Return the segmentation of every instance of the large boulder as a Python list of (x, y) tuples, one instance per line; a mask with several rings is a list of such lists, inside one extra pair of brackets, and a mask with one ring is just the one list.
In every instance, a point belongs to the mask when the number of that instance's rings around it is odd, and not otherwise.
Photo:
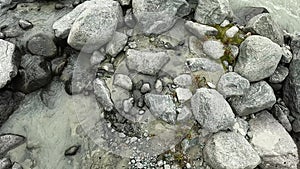
[(275, 71), (280, 60), (282, 55), (282, 51), (279, 45), (273, 42), (268, 38), (256, 35), (254, 35), (249, 37), (242, 43), (240, 47), (240, 51), (235, 68), (235, 72), (239, 73), (242, 76), (246, 78), (251, 82), (258, 81), (268, 77), (272, 75)]
[(250, 127), (250, 131), (252, 134), (252, 138), (250, 141), (254, 148), (258, 153), (262, 159), (261, 168), (266, 169), (297, 169), (297, 165), (299, 161), (297, 149), (296, 145), (293, 140), (289, 134), (284, 128), (271, 114), (266, 111), (259, 113), (256, 118), (252, 119), (249, 123)]
[(243, 136), (237, 133), (233, 132), (219, 132), (221, 133), (214, 134), (208, 141), (205, 146), (204, 151), (204, 157), (206, 161), (210, 164), (210, 166), (216, 169), (252, 169), (256, 167), (256, 166), (260, 164), (260, 158), (258, 154)]
[(221, 130), (225, 130), (232, 127), (235, 121), (235, 116), (230, 106), (227, 102), (222, 95), (215, 90), (214, 89), (200, 88), (201, 89), (197, 89), (196, 93), (194, 95), (191, 100), (191, 107), (195, 118), (202, 127), (209, 132), (217, 132)]
[(15, 62), (14, 59), (15, 45), (9, 42), (0, 39), (0, 88), (3, 88), (17, 73), (17, 68), (14, 62)]

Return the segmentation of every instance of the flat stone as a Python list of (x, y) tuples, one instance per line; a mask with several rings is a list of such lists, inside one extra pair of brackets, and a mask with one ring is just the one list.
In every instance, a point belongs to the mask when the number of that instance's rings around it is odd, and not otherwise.
[(186, 62), (189, 69), (194, 72), (195, 71), (203, 70), (205, 71), (216, 72), (222, 70), (224, 70), (221, 64), (219, 64), (212, 60), (205, 58), (188, 58)]
[(259, 165), (261, 161), (258, 154), (252, 147), (244, 137), (234, 132), (219, 132), (221, 133), (214, 134), (207, 142), (204, 149), (204, 157), (206, 162), (212, 167), (218, 169), (252, 169)]
[(4, 134), (0, 135), (0, 157), (3, 156), (9, 151), (19, 146), (25, 142), (26, 138), (22, 136), (13, 134)]
[(121, 87), (127, 90), (132, 90), (132, 86), (133, 86), (132, 82), (129, 76), (122, 74), (115, 74), (114, 76), (114, 80), (113, 84), (117, 86)]
[(220, 93), (213, 89), (202, 88), (198, 89), (194, 95), (191, 100), (191, 108), (195, 118), (203, 128), (209, 132), (213, 132), (211, 133), (217, 132), (221, 130), (225, 130), (232, 127), (235, 121), (235, 116), (231, 108), (227, 102)]
[(249, 141), (260, 156), (262, 160), (261, 167), (265, 169), (272, 169), (276, 168), (285, 169), (297, 169), (297, 165), (299, 161), (297, 149), (296, 145), (293, 140), (289, 134), (276, 119), (274, 119), (272, 115), (266, 111), (263, 111), (256, 116), (256, 118), (250, 120), (249, 124), (250, 126), (250, 131), (252, 134), (252, 139)]
[(242, 7), (234, 11), (234, 19), (233, 21), (237, 23), (239, 25), (243, 26), (247, 24), (249, 20), (258, 15), (264, 13), (269, 13), (267, 9), (263, 7), (259, 7), (245, 6), (247, 7)]
[(174, 78), (174, 84), (175, 84), (181, 87), (190, 87), (192, 84), (192, 76), (188, 74), (182, 74)]
[(230, 102), (232, 107), (239, 116), (246, 116), (250, 114), (256, 113), (262, 110), (270, 108), (276, 103), (276, 98), (272, 88), (269, 84), (264, 81), (259, 81), (261, 82), (254, 83), (250, 85), (250, 89), (242, 96), (236, 96), (231, 98)]
[(98, 102), (104, 107), (104, 110), (109, 111), (111, 111), (113, 109), (114, 105), (111, 99), (111, 97), (109, 89), (108, 89), (106, 84), (105, 81), (102, 80), (98, 78), (96, 78), (93, 83), (94, 89), (94, 93)]
[(254, 36), (250, 36), (243, 41), (240, 47), (240, 53), (235, 66), (235, 72), (239, 73), (242, 76), (246, 78), (251, 82), (258, 81), (266, 78), (272, 75), (275, 71), (280, 60), (282, 55), (282, 51), (279, 45), (273, 42), (268, 38), (256, 35), (252, 35)]
[(214, 40), (208, 40), (203, 43), (203, 49), (204, 53), (213, 59), (219, 59), (224, 55), (225, 49), (224, 51), (224, 46), (222, 42)]
[(106, 46), (106, 53), (109, 54), (109, 55), (114, 57), (118, 55), (124, 48), (126, 44), (128, 39), (127, 35), (119, 32), (115, 32), (115, 33), (111, 41), (110, 40)]
[(217, 90), (226, 98), (227, 97), (235, 96), (239, 96), (243, 95), (249, 90), (250, 86), (250, 82), (245, 78), (234, 72), (230, 72), (225, 74), (220, 78), (220, 79), (217, 86)]
[(250, 31), (253, 33), (258, 34), (262, 36), (266, 37), (270, 39), (274, 42), (280, 45), (283, 45), (284, 43), (284, 38), (283, 33), (278, 24), (272, 19), (270, 14), (268, 13), (262, 13), (264, 14), (260, 14), (252, 18), (247, 24), (245, 28), (245, 30)]
[(230, 7), (229, 1), (227, 0), (208, 0), (202, 1), (204, 0), (198, 0), (198, 6), (197, 6), (194, 18), (197, 22), (204, 24), (214, 25), (215, 24), (220, 24), (227, 18), (231, 18), (233, 13)]
[(203, 39), (208, 37), (206, 36), (216, 36), (218, 34), (218, 30), (216, 28), (206, 25), (200, 24), (195, 22), (189, 21), (188, 20), (185, 24), (185, 28), (198, 38)]
[(53, 40), (53, 37), (44, 33), (37, 33), (28, 38), (27, 44), (26, 45), (31, 54), (36, 55), (47, 57), (53, 57), (57, 52), (57, 48)]
[(126, 62), (127, 66), (130, 70), (134, 70), (143, 74), (152, 75), (154, 75), (160, 71), (163, 67), (170, 59), (166, 52), (159, 52), (145, 51), (141, 51), (130, 49), (129, 49), (126, 54), (127, 54)]
[(230, 28), (226, 31), (226, 36), (230, 38), (232, 38), (238, 33), (239, 29), (237, 26), (234, 26)]
[(176, 88), (176, 95), (178, 99), (179, 102), (182, 103), (183, 103), (189, 100), (193, 96), (192, 92), (188, 89), (184, 88)]
[(281, 83), (285, 80), (289, 73), (289, 69), (286, 67), (279, 65), (276, 69), (274, 73), (274, 74), (269, 77), (269, 82), (274, 83)]
[(10, 159), (8, 158), (4, 158), (0, 159), (0, 169), (10, 169), (12, 165), (12, 163)]
[(0, 39), (0, 61), (1, 59), (0, 66), (0, 88), (3, 88), (13, 77), (17, 75), (17, 68), (14, 62), (15, 62), (14, 59), (15, 45), (11, 43)]
[(175, 124), (176, 118), (176, 108), (172, 98), (170, 95), (162, 95), (150, 94), (146, 94), (145, 96), (145, 100), (146, 104), (149, 108), (151, 112), (154, 116), (163, 120), (171, 124)]

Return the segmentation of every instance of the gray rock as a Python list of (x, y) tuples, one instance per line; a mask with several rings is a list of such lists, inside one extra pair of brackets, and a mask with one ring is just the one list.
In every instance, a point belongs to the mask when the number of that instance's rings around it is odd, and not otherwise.
[(125, 113), (129, 113), (133, 107), (134, 105), (134, 98), (130, 98), (123, 101), (123, 110)]
[(291, 112), (294, 116), (300, 118), (300, 49), (299, 51), (300, 45), (300, 35), (294, 37), (292, 41), (291, 46), (293, 53), (293, 59), (290, 64), (289, 69), (289, 74), (285, 82), (283, 89), (283, 97), (284, 101), (287, 105)]
[(157, 79), (155, 83), (154, 87), (157, 93), (158, 91), (158, 93), (162, 92), (163, 88), (163, 84), (161, 80), (159, 79)]
[(226, 31), (226, 36), (230, 38), (232, 38), (238, 33), (239, 29), (237, 26), (234, 26), (230, 28)]
[(256, 35), (254, 35), (247, 38), (242, 43), (240, 47), (240, 51), (235, 68), (235, 72), (239, 73), (242, 76), (246, 78), (251, 82), (258, 81), (268, 77), (272, 75), (275, 71), (280, 60), (282, 55), (282, 51), (279, 45), (273, 42), (268, 38)]
[(56, 58), (51, 61), (51, 69), (53, 74), (56, 75), (60, 75), (64, 69), (65, 66), (67, 62), (67, 59), (63, 57), (58, 57), (60, 58)]
[(203, 43), (203, 49), (204, 53), (213, 59), (219, 59), (224, 55), (224, 51), (225, 52), (223, 43), (220, 41), (212, 40), (208, 40)]
[(269, 82), (274, 83), (280, 83), (284, 81), (288, 75), (289, 73), (289, 69), (286, 67), (279, 65), (276, 69), (274, 73), (274, 74), (269, 77)]
[(173, 81), (175, 82), (173, 83), (181, 87), (190, 87), (192, 84), (192, 76), (188, 74), (182, 74), (180, 75), (175, 78), (174, 79)]
[(176, 113), (176, 108), (172, 98), (170, 95), (162, 95), (150, 94), (146, 94), (145, 96), (145, 100), (146, 104), (150, 109), (151, 113), (156, 117), (161, 119), (171, 124), (175, 124), (177, 114)]
[(56, 56), (57, 48), (53, 40), (53, 37), (44, 33), (38, 33), (29, 37), (26, 45), (31, 54), (36, 55), (47, 57), (53, 57), (55, 54)]
[(192, 54), (198, 57), (206, 57), (205, 53), (203, 51), (203, 40), (200, 39), (195, 36), (190, 36), (188, 40), (188, 44), (191, 55)]
[(115, 32), (115, 33), (111, 41), (110, 40), (106, 46), (106, 53), (109, 54), (109, 55), (114, 57), (118, 55), (124, 48), (126, 44), (128, 39), (127, 35), (119, 32)]
[(129, 76), (122, 74), (115, 74), (114, 76), (114, 80), (113, 84), (117, 86), (121, 87), (127, 90), (132, 90), (132, 86), (133, 86), (132, 82)]
[(124, 19), (125, 25), (129, 27), (130, 28), (134, 28), (136, 24), (136, 21), (134, 17), (132, 9), (128, 9), (126, 12)]
[(197, 89), (196, 93), (194, 95), (191, 100), (191, 105), (192, 111), (196, 120), (198, 121), (203, 128), (209, 132), (217, 132), (221, 130), (225, 130), (232, 127), (235, 121), (235, 116), (233, 113), (231, 108), (227, 102), (220, 93), (213, 89), (201, 88)]
[(132, 0), (118, 0), (121, 5), (123, 6), (130, 5), (131, 1)]
[(219, 132), (221, 133), (214, 134), (207, 142), (204, 149), (204, 157), (206, 162), (212, 167), (218, 169), (252, 169), (259, 165), (261, 161), (259, 156), (257, 152), (255, 151), (244, 137), (234, 132)]
[(68, 38), (68, 44), (74, 48), (78, 50), (82, 50), (86, 52), (90, 53), (98, 49), (105, 44), (111, 40), (117, 27), (119, 18), (118, 14), (120, 9), (119, 3), (115, 1), (107, 1), (101, 0), (94, 5), (83, 11), (74, 22), (70, 31)]
[(126, 62), (127, 66), (130, 70), (134, 70), (141, 73), (149, 75), (154, 75), (160, 71), (163, 67), (170, 59), (170, 58), (166, 52), (159, 52), (145, 51), (141, 51), (130, 49), (129, 49), (126, 54), (127, 54)]
[(15, 45), (11, 43), (0, 39), (0, 61), (1, 59), (0, 66), (0, 88), (3, 88), (11, 79), (12, 78), (17, 75), (17, 68), (14, 62), (15, 62), (14, 59)]
[(33, 24), (29, 21), (28, 20), (20, 19), (19, 22), (19, 26), (23, 29), (25, 30), (33, 28)]
[(183, 103), (189, 100), (193, 96), (192, 92), (188, 89), (184, 88), (178, 88), (174, 91), (176, 91), (176, 95), (179, 102), (182, 103)]
[(217, 90), (226, 98), (227, 97), (235, 96), (239, 96), (243, 95), (249, 90), (250, 86), (250, 82), (245, 78), (234, 72), (230, 72), (225, 74), (220, 78), (220, 79), (217, 86)]
[(227, 18), (231, 18), (233, 13), (230, 7), (228, 0), (198, 0), (198, 6), (197, 6), (194, 18), (197, 22), (204, 24), (208, 24), (212, 25), (216, 24), (220, 24)]
[(292, 128), (295, 133), (299, 133), (300, 131), (300, 119), (295, 119), (292, 124)]
[(148, 83), (144, 83), (141, 88), (141, 90), (140, 88), (141, 93), (146, 93), (151, 91), (151, 85)]
[(76, 145), (69, 147), (65, 152), (65, 156), (72, 156), (76, 154), (80, 148), (82, 146), (78, 145)]
[(278, 104), (277, 103), (273, 106), (272, 111), (273, 115), (275, 116), (282, 125), (288, 132), (292, 131), (292, 126), (289, 120), (288, 115), (289, 117), (289, 112), (288, 108), (284, 105)]
[(185, 28), (198, 38), (203, 39), (207, 37), (208, 36), (216, 36), (218, 34), (218, 30), (216, 28), (206, 25), (200, 24), (195, 22), (189, 21), (188, 20), (185, 24)]
[(280, 45), (284, 44), (284, 38), (283, 33), (278, 24), (274, 22), (269, 13), (262, 13), (264, 14), (260, 14), (252, 18), (247, 24), (245, 28), (245, 30), (250, 31), (253, 33), (258, 34), (262, 36), (266, 37), (270, 39), (274, 42)]
[(292, 52), (291, 52), (289, 47), (285, 46), (282, 47), (282, 52), (283, 54), (281, 60), (281, 62), (286, 63), (290, 63), (293, 57), (293, 56)]
[(257, 117), (249, 121), (250, 131), (253, 135), (250, 141), (255, 150), (256, 150), (262, 159), (262, 163), (260, 164), (261, 168), (266, 169), (273, 169), (277, 168), (284, 169), (296, 169), (299, 161), (298, 156), (297, 149), (296, 145), (293, 140), (289, 134), (277, 121), (273, 116), (266, 111), (262, 111), (264, 112), (259, 113)]
[(13, 79), (12, 84), (13, 88), (14, 88), (24, 93), (29, 93), (41, 88), (48, 84), (51, 80), (52, 79), (51, 68), (51, 64), (43, 58), (44, 57), (33, 55), (27, 54), (23, 56), (22, 57), (19, 72), (18, 76), (17, 76)]
[(177, 108), (178, 115), (177, 117), (177, 121), (180, 122), (185, 122), (190, 120), (194, 118), (192, 118), (193, 115), (190, 109), (191, 108), (186, 107), (188, 106), (184, 106), (181, 108)]
[(245, 137), (247, 134), (249, 127), (248, 122), (245, 120), (241, 118), (237, 117), (236, 120), (236, 122), (233, 127), (233, 131), (235, 131), (235, 132), (240, 134)]
[(24, 143), (25, 143), (26, 138), (22, 136), (13, 134), (3, 134), (1, 135), (0, 136), (0, 157), (4, 156), (7, 152), (19, 146)]
[(23, 168), (19, 163), (15, 162), (14, 161), (12, 168), (10, 169), (23, 169)]
[(160, 34), (170, 29), (175, 24), (176, 20), (176, 15), (177, 11), (182, 5), (188, 3), (184, 0), (167, 0), (163, 1), (161, 0), (132, 0), (132, 4), (133, 12), (134, 15), (137, 20), (137, 25), (142, 32), (146, 34)]
[(0, 160), (0, 169), (11, 169), (12, 163), (10, 159), (8, 158), (3, 158), (1, 159)]
[(262, 110), (270, 108), (276, 103), (276, 98), (272, 88), (269, 84), (264, 81), (259, 81), (261, 82), (254, 83), (250, 85), (250, 89), (242, 96), (236, 96), (231, 98), (230, 102), (232, 107), (239, 116), (244, 116), (261, 111)]
[(188, 58), (186, 62), (189, 69), (194, 72), (195, 71), (203, 70), (206, 71), (214, 72), (218, 71), (223, 70), (223, 68), (221, 64), (216, 63), (216, 62), (206, 58)]
[(235, 11), (234, 12), (234, 19), (233, 21), (242, 26), (246, 25), (251, 18), (253, 18), (253, 17), (263, 13), (269, 13), (267, 9), (263, 7), (254, 7), (249, 6), (245, 7), (242, 7)]
[(94, 51), (90, 59), (90, 62), (92, 66), (94, 66), (100, 64), (106, 59), (105, 55), (100, 52), (96, 50), (97, 51)]
[(104, 110), (109, 111), (111, 111), (113, 109), (114, 105), (111, 99), (111, 97), (109, 89), (108, 89), (106, 84), (105, 81), (102, 80), (98, 78), (96, 78), (93, 83), (94, 89), (94, 93), (98, 102), (104, 107)]

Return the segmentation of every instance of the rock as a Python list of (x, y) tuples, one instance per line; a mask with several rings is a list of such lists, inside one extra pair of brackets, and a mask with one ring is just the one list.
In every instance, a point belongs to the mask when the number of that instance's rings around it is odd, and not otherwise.
[(274, 74), (269, 77), (269, 82), (274, 83), (280, 83), (284, 81), (288, 75), (289, 73), (289, 69), (286, 67), (279, 65), (276, 69), (274, 73)]
[(161, 80), (159, 79), (157, 79), (155, 83), (155, 86), (154, 87), (157, 93), (158, 91), (158, 93), (162, 92), (163, 88), (163, 84)]
[(109, 54), (109, 55), (114, 57), (118, 55), (124, 48), (126, 44), (128, 39), (127, 35), (119, 32), (115, 32), (115, 33), (111, 41), (110, 40), (106, 46), (106, 53)]
[(289, 117), (289, 112), (288, 108), (284, 105), (279, 104), (275, 104), (272, 109), (272, 112), (273, 114), (278, 120), (282, 125), (288, 132), (292, 131), (292, 126), (289, 120), (288, 115)]
[(29, 21), (28, 20), (20, 19), (19, 21), (19, 25), (22, 29), (27, 30), (33, 28), (33, 24)]
[(149, 108), (151, 112), (154, 116), (163, 120), (171, 124), (175, 124), (177, 114), (176, 113), (176, 108), (172, 98), (170, 95), (162, 95), (150, 94), (146, 94), (145, 96), (145, 100), (146, 104)]
[(212, 167), (218, 169), (252, 169), (259, 165), (261, 161), (259, 156), (257, 152), (253, 149), (246, 139), (239, 134), (232, 132), (219, 132), (221, 133), (214, 134), (207, 142), (204, 149), (204, 157), (206, 162)]
[(23, 169), (23, 168), (19, 163), (15, 162), (14, 161), (12, 168), (10, 169)]
[(239, 29), (237, 26), (234, 26), (230, 28), (226, 31), (226, 36), (230, 38), (232, 38), (238, 33)]
[(111, 111), (113, 109), (114, 105), (111, 99), (111, 97), (109, 89), (108, 89), (106, 84), (105, 81), (102, 80), (98, 78), (96, 78), (93, 83), (94, 89), (94, 93), (98, 102), (104, 107), (104, 110), (109, 111)]
[(195, 36), (190, 36), (188, 40), (188, 44), (191, 55), (192, 54), (198, 57), (206, 57), (205, 53), (203, 51), (203, 40), (200, 39)]
[(274, 22), (269, 13), (262, 13), (264, 14), (260, 14), (252, 18), (247, 24), (245, 28), (245, 30), (249, 31), (253, 33), (258, 34), (262, 36), (266, 37), (270, 39), (274, 42), (280, 45), (283, 45), (284, 43), (284, 38), (283, 33), (280, 28), (278, 24)]
[(127, 90), (132, 90), (132, 86), (133, 86), (132, 82), (129, 76), (122, 74), (115, 74), (114, 76), (114, 80), (113, 84), (117, 86), (121, 87)]
[(15, 45), (11, 43), (0, 39), (0, 61), (1, 59), (0, 66), (0, 88), (3, 88), (13, 77), (17, 75), (17, 67), (16, 67), (14, 58), (15, 58), (14, 54), (15, 50)]
[(246, 7), (242, 7), (240, 8), (236, 11), (234, 11), (234, 19), (233, 21), (237, 23), (239, 25), (243, 26), (247, 24), (250, 19), (260, 14), (265, 13), (269, 13), (267, 9), (263, 7), (254, 7), (248, 6)]
[(114, 34), (117, 27), (119, 18), (118, 14), (120, 13), (120, 7), (118, 2), (114, 1), (109, 1), (101, 0), (94, 5), (83, 11), (74, 22), (70, 31), (68, 38), (68, 44), (75, 49), (84, 51), (90, 53), (98, 49), (105, 44), (111, 40)]
[(149, 83), (144, 83), (141, 88), (140, 90), (142, 94), (143, 92), (143, 94), (151, 91), (151, 87)]
[(128, 9), (126, 12), (124, 19), (125, 25), (129, 27), (130, 28), (134, 28), (136, 24), (136, 21), (134, 17), (132, 9)]
[(90, 62), (92, 66), (94, 66), (100, 64), (106, 59), (105, 55), (100, 52), (96, 50), (97, 51), (94, 51), (90, 59)]
[(204, 39), (208, 36), (216, 36), (218, 34), (218, 30), (216, 28), (209, 26), (205, 25), (190, 21), (187, 21), (185, 24), (185, 28), (198, 38), (203, 39)]
[(0, 157), (4, 156), (7, 152), (23, 144), (24, 143), (25, 143), (26, 138), (22, 136), (13, 134), (3, 134), (1, 135), (0, 136)]
[(188, 3), (184, 0), (168, 0), (164, 1), (158, 0), (132, 0), (132, 4), (133, 12), (134, 15), (137, 20), (137, 25), (138, 27), (143, 33), (148, 34), (160, 34), (167, 31), (171, 28), (172, 28), (176, 21), (176, 14), (178, 10), (183, 4), (187, 4)]
[(258, 153), (262, 159), (262, 163), (260, 164), (261, 168), (268, 169), (273, 169), (277, 168), (284, 169), (296, 169), (299, 161), (298, 156), (297, 149), (296, 145), (291, 137), (288, 133), (273, 117), (273, 116), (266, 111), (262, 111), (264, 112), (259, 113), (256, 118), (250, 120), (249, 124), (250, 126), (250, 131), (253, 136), (250, 142), (254, 148)]
[(181, 108), (177, 108), (178, 115), (177, 117), (177, 121), (180, 122), (185, 122), (190, 120), (194, 118), (192, 118), (193, 115), (190, 109), (191, 108), (186, 107), (188, 106), (184, 106)]
[(178, 88), (174, 91), (176, 91), (176, 95), (177, 97), (179, 102), (182, 103), (186, 102), (187, 101), (193, 96), (192, 92), (188, 89), (184, 88)]
[(293, 55), (289, 48), (287, 46), (283, 46), (282, 48), (282, 52), (283, 54), (281, 60), (282, 63), (290, 63), (293, 57)]
[(41, 88), (42, 87), (46, 85), (50, 82), (52, 78), (51, 71), (51, 64), (43, 58), (44, 57), (33, 55), (27, 54), (23, 56), (22, 57), (19, 72), (19, 73), (14, 79), (12, 82), (12, 87), (24, 93), (29, 93)]
[(220, 79), (217, 86), (217, 89), (225, 98), (233, 96), (241, 96), (245, 94), (248, 91), (250, 87), (250, 82), (245, 78), (234, 72), (231, 72), (224, 74)]
[(47, 57), (53, 57), (57, 52), (57, 48), (51, 36), (44, 33), (38, 33), (29, 37), (26, 44), (27, 48), (30, 52), (31, 54), (36, 55)]
[(60, 58), (56, 58), (51, 61), (51, 69), (53, 74), (56, 75), (60, 75), (62, 72), (67, 62), (67, 59), (63, 57), (58, 57)]
[(204, 24), (212, 25), (217, 24), (221, 24), (225, 19), (230, 18), (232, 17), (232, 13), (233, 13), (230, 7), (228, 0), (198, 0), (198, 6), (197, 6), (194, 18), (197, 22)]
[(223, 70), (223, 69), (222, 65), (215, 62), (209, 59), (205, 58), (188, 58), (186, 62), (189, 69), (194, 72), (197, 71), (201, 70), (214, 72), (218, 71)]
[(214, 59), (219, 59), (224, 55), (225, 49), (224, 51), (224, 46), (222, 42), (214, 40), (208, 40), (203, 43), (203, 50), (205, 54)]
[(78, 145), (76, 145), (69, 147), (65, 152), (65, 156), (71, 156), (76, 155), (76, 154), (80, 148), (82, 146)]
[(225, 130), (232, 127), (235, 121), (235, 117), (230, 106), (220, 93), (213, 89), (199, 88), (201, 89), (197, 89), (196, 93), (194, 95), (191, 100), (191, 108), (195, 118), (203, 128), (209, 132), (217, 132), (221, 130)]
[(240, 47), (240, 51), (235, 68), (235, 72), (239, 73), (242, 76), (246, 78), (251, 82), (258, 81), (268, 77), (272, 75), (275, 71), (280, 60), (282, 55), (282, 51), (279, 45), (273, 42), (269, 39), (258, 35), (254, 35), (245, 39), (242, 43)]
[(299, 51), (300, 45), (300, 35), (294, 37), (291, 44), (291, 48), (293, 52), (293, 59), (290, 64), (289, 69), (289, 74), (285, 82), (283, 89), (283, 97), (284, 101), (287, 105), (291, 112), (294, 117), (300, 118), (300, 69), (300, 49)]
[(121, 5), (123, 6), (130, 5), (131, 1), (132, 0), (118, 0)]
[(191, 86), (192, 84), (192, 79), (191, 75), (187, 74), (182, 74), (174, 78), (174, 84), (178, 85), (180, 87), (187, 87), (187, 88)]
[(300, 131), (300, 119), (295, 119), (292, 124), (292, 128), (295, 133), (299, 133)]
[(8, 158), (4, 158), (0, 159), (0, 169), (11, 169), (12, 165), (12, 163), (10, 159)]
[(269, 84), (264, 81), (259, 81), (261, 82), (254, 83), (250, 85), (250, 89), (242, 96), (236, 96), (231, 98), (230, 102), (232, 107), (239, 116), (246, 116), (250, 114), (258, 112), (265, 109), (271, 108), (276, 102), (276, 98), (272, 88)]
[(125, 113), (129, 113), (133, 107), (134, 105), (134, 98), (130, 98), (123, 101), (123, 109)]
[(236, 120), (236, 122), (233, 127), (233, 131), (235, 131), (235, 132), (240, 134), (245, 137), (247, 134), (249, 127), (248, 122), (245, 120), (241, 118), (237, 117)]
[(127, 54), (126, 62), (127, 66), (130, 70), (134, 70), (143, 74), (152, 75), (154, 75), (160, 71), (163, 67), (170, 59), (166, 52), (159, 52), (145, 51), (141, 51), (130, 49), (129, 49), (126, 54)]
[(226, 19), (226, 20), (223, 21), (220, 25), (220, 26), (224, 28), (228, 26), (230, 23), (230, 21)]

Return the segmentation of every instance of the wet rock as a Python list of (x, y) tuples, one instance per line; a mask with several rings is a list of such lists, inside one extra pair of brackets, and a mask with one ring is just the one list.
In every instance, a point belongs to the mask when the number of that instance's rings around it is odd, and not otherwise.
[(237, 26), (234, 26), (230, 28), (226, 31), (226, 36), (230, 38), (232, 38), (238, 33), (239, 29)]
[(119, 32), (115, 32), (114, 36), (113, 37), (108, 43), (106, 46), (106, 53), (109, 54), (109, 55), (114, 57), (118, 55), (124, 48), (126, 44), (128, 39), (127, 35)]
[(60, 75), (62, 72), (67, 62), (67, 59), (63, 57), (58, 57), (60, 58), (56, 58), (51, 61), (51, 69), (53, 74), (56, 75)]
[(178, 99), (179, 102), (182, 103), (186, 102), (187, 101), (193, 96), (191, 91), (189, 89), (183, 88), (178, 88), (174, 91), (176, 91), (176, 95)]
[(113, 109), (114, 105), (111, 99), (111, 97), (109, 89), (108, 89), (106, 84), (105, 81), (102, 80), (98, 78), (96, 78), (93, 83), (94, 89), (94, 93), (98, 102), (103, 106), (106, 111), (111, 111)]
[(27, 30), (33, 28), (33, 25), (30, 21), (22, 19), (20, 20), (19, 21), (19, 25), (22, 29)]
[(132, 90), (132, 86), (133, 86), (132, 82), (129, 76), (122, 74), (115, 74), (114, 76), (114, 80), (113, 84), (117, 86), (121, 87), (127, 90)]
[(214, 40), (208, 40), (203, 43), (203, 49), (204, 53), (213, 59), (219, 59), (224, 55), (225, 49), (224, 51), (224, 46), (222, 42)]
[(274, 42), (280, 45), (283, 45), (284, 43), (284, 38), (283, 33), (280, 28), (278, 24), (273, 21), (270, 14), (266, 13), (262, 13), (264, 14), (260, 14), (252, 18), (247, 24), (245, 28), (245, 30), (249, 31), (253, 33), (258, 34), (262, 36), (266, 37), (270, 39)]
[(274, 116), (275, 116), (285, 129), (289, 132), (292, 130), (292, 126), (289, 120), (288, 115), (289, 117), (289, 112), (288, 108), (284, 105), (280, 104), (275, 104), (272, 109), (272, 112)]
[(149, 108), (151, 112), (154, 116), (163, 120), (171, 124), (175, 124), (176, 118), (176, 109), (175, 105), (171, 96), (167, 95), (145, 94), (145, 100), (146, 104)]
[(279, 65), (276, 69), (273, 75), (270, 76), (269, 81), (269, 82), (274, 83), (281, 83), (285, 80), (289, 73), (289, 69), (286, 67)]
[(258, 112), (265, 109), (270, 108), (276, 103), (276, 98), (273, 91), (272, 87), (267, 83), (264, 81), (259, 81), (261, 82), (254, 83), (250, 85), (250, 89), (242, 96), (236, 96), (231, 98), (230, 102), (232, 107), (239, 116), (245, 116), (254, 113)]
[(229, 4), (228, 0), (198, 0), (198, 6), (197, 6), (194, 18), (197, 22), (204, 24), (208, 24), (212, 25), (216, 24), (220, 24), (227, 18), (231, 18), (232, 16), (232, 11)]
[(293, 53), (293, 58), (290, 64), (289, 69), (289, 74), (285, 82), (283, 89), (283, 93), (284, 97), (283, 96), (284, 101), (287, 105), (294, 116), (300, 118), (300, 69), (300, 49), (299, 51), (300, 45), (300, 35), (297, 36), (296, 35), (292, 41), (291, 46)]
[(268, 77), (272, 75), (275, 71), (280, 60), (282, 55), (282, 51), (279, 45), (273, 42), (269, 39), (258, 35), (254, 35), (249, 37), (242, 43), (240, 47), (240, 51), (235, 68), (235, 72), (239, 73), (242, 76), (246, 78), (251, 82), (258, 81)]
[(12, 168), (10, 169), (23, 169), (23, 168), (19, 163), (15, 162), (14, 161)]
[(205, 58), (188, 58), (186, 62), (189, 69), (194, 72), (194, 71), (198, 71), (201, 70), (214, 72), (218, 71), (223, 70), (223, 69), (222, 65), (215, 62), (209, 59)]
[(90, 53), (98, 49), (105, 44), (111, 40), (117, 27), (119, 17), (120, 9), (119, 3), (115, 1), (109, 1), (101, 0), (96, 3), (92, 6), (82, 12), (74, 22), (70, 31), (68, 38), (68, 44), (75, 49), (84, 51)]
[(250, 86), (250, 82), (245, 78), (234, 72), (230, 72), (225, 74), (220, 78), (220, 79), (217, 86), (217, 90), (226, 98), (227, 97), (235, 96), (239, 96), (243, 95), (249, 90)]
[(200, 24), (195, 22), (189, 21), (188, 20), (185, 24), (186, 29), (189, 31), (198, 38), (202, 39), (207, 37), (208, 36), (216, 36), (218, 34), (218, 30), (216, 28), (206, 25)]
[(38, 33), (34, 35), (30, 37), (29, 37), (26, 45), (31, 54), (36, 55), (47, 57), (53, 57), (55, 54), (56, 56), (57, 48), (51, 36), (44, 33)]
[(188, 3), (184, 0), (168, 0), (164, 1), (158, 0), (132, 0), (132, 4), (133, 12), (134, 15), (137, 20), (137, 25), (142, 32), (146, 34), (159, 34), (164, 32), (170, 29), (175, 24), (177, 11), (182, 5)]
[(277, 121), (273, 116), (266, 111), (262, 111), (264, 112), (259, 113), (256, 118), (252, 119), (249, 123), (250, 127), (250, 131), (253, 136), (250, 142), (254, 148), (260, 156), (262, 160), (261, 167), (265, 169), (296, 169), (299, 161), (298, 156), (297, 149), (296, 145), (291, 137), (288, 133)]
[(0, 157), (3, 156), (9, 151), (19, 146), (24, 143), (26, 139), (25, 138), (25, 137), (19, 135), (11, 134), (4, 134), (0, 135)]
[(141, 73), (149, 75), (154, 75), (160, 71), (163, 67), (170, 59), (170, 57), (164, 52), (141, 51), (131, 49), (129, 49), (126, 54), (127, 54), (126, 62), (127, 66), (130, 70), (134, 70)]
[(65, 152), (65, 156), (72, 156), (76, 155), (76, 154), (80, 148), (82, 146), (78, 145), (76, 145), (69, 147)]
[(175, 84), (181, 87), (190, 87), (192, 84), (192, 79), (191, 75), (187, 74), (182, 74), (174, 78), (174, 84)]
[(51, 64), (43, 58), (44, 57), (33, 55), (27, 54), (23, 56), (22, 57), (19, 72), (19, 73), (14, 79), (12, 83), (13, 88), (14, 88), (24, 93), (29, 93), (41, 88), (42, 87), (46, 85), (50, 82), (52, 78), (51, 71)]
[(282, 52), (283, 54), (281, 60), (282, 63), (290, 63), (293, 57), (293, 55), (291, 51), (290, 52), (290, 47), (284, 46), (282, 48)]
[(252, 147), (244, 137), (234, 132), (221, 132), (216, 134), (215, 134), (208, 140), (204, 149), (204, 157), (206, 161), (211, 167), (221, 169), (245, 169), (247, 168), (252, 169), (259, 165), (261, 161), (258, 154)]
[(220, 93), (213, 89), (199, 88), (201, 89), (197, 89), (196, 93), (194, 95), (191, 100), (191, 105), (192, 111), (196, 120), (198, 121), (203, 128), (209, 132), (217, 132), (221, 130), (225, 130), (232, 127), (234, 123), (235, 119), (235, 117), (230, 106)]
[(247, 24), (250, 19), (260, 14), (265, 13), (269, 13), (267, 9), (263, 7), (252, 7), (248, 6), (246, 7), (242, 7), (240, 8), (236, 11), (234, 11), (234, 22), (242, 26)]
[(10, 159), (8, 158), (4, 158), (0, 159), (0, 169), (10, 169), (12, 165), (12, 163)]
[(17, 73), (17, 67), (16, 67), (14, 58), (15, 58), (14, 54), (15, 50), (15, 45), (11, 43), (0, 39), (0, 61), (1, 59), (0, 66), (0, 88), (3, 88)]
[(94, 51), (90, 59), (90, 62), (92, 66), (94, 66), (100, 64), (106, 59), (105, 55), (98, 51)]

